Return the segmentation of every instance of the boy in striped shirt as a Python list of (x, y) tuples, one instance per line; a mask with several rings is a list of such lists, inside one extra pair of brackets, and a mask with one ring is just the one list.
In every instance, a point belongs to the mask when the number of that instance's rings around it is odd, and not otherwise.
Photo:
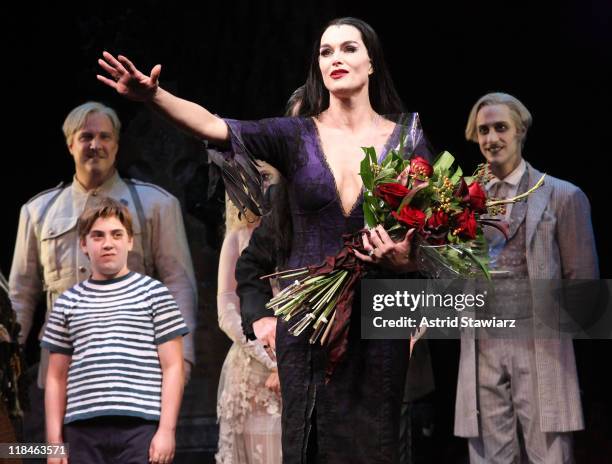
[[(97, 207), (86, 209), (79, 219), (78, 232), (81, 248), (91, 261), (92, 276), (68, 290), (58, 298), (47, 323), (41, 345), (51, 351), (45, 394), (47, 438), (48, 443), (69, 443), (70, 464), (123, 463), (171, 463), (174, 455), (176, 425), (183, 392), (183, 368), (182, 337), (188, 330), (173, 298), (165, 286), (155, 279), (130, 271), (127, 267), (127, 257), (133, 243), (132, 221), (128, 209), (113, 199), (103, 198)], [(49, 462), (64, 463), (63, 459), (50, 459)]]

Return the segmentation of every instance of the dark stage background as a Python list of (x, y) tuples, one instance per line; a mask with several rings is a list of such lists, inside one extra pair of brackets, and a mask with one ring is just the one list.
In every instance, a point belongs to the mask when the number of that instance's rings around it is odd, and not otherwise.
[[(148, 0), (131, 7), (126, 3), (44, 5), (14, 4), (3, 14), (3, 93), (5, 129), (0, 183), (4, 215), (1, 228), (0, 267), (8, 276), (20, 205), (37, 193), (73, 176), (73, 163), (66, 149), (60, 125), (70, 109), (87, 100), (99, 100), (117, 109), (124, 125), (118, 165), (122, 174), (158, 183), (181, 199), (200, 288), (198, 363), (186, 393), (179, 434), (179, 462), (207, 462), (215, 445), (215, 404), (218, 373), (229, 343), (217, 327), (215, 300), (216, 271), (222, 224), (222, 191), (212, 201), (206, 202), (207, 174), (199, 143), (173, 129), (139, 105), (123, 100), (95, 79), (102, 50), (126, 54), (144, 71), (162, 62), (161, 85), (187, 99), (198, 101), (219, 115), (245, 119), (279, 115), (289, 94), (304, 81), (312, 44), (321, 26), (332, 17), (351, 15), (365, 19), (379, 32), (399, 93), (410, 110), (419, 111), (428, 136), (438, 150), (447, 149), (460, 158), (463, 166), (477, 165), (481, 156), (476, 145), (463, 140), (466, 117), (474, 101), (487, 91), (505, 91), (519, 97), (535, 116), (523, 155), (540, 170), (580, 185), (591, 201), (602, 275), (611, 277), (609, 220), (610, 150), (610, 64), (612, 56), (612, 7), (608, 1), (536, 2), (526, 6), (516, 2), (428, 2), (256, 1), (204, 2), (185, 8), (177, 2)], [(607, 379), (612, 341), (577, 342), (577, 353), (588, 429), (576, 435), (577, 463), (603, 462), (612, 450), (610, 383)], [(436, 424), (430, 462), (462, 462), (466, 455), (465, 441), (451, 437), (458, 354), (457, 342), (432, 343), (437, 389), (435, 394)]]

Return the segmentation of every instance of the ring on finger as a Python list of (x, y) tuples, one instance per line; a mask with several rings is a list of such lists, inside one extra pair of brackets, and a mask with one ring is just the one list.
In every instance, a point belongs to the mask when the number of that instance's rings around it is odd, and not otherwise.
[(368, 252), (368, 256), (371, 257), (374, 255), (375, 250), (373, 249), (369, 251)]

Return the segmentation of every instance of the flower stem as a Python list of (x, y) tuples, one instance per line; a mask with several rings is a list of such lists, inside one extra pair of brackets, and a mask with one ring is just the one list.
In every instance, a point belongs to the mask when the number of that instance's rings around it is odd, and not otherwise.
[(486, 206), (489, 207), (505, 204), (515, 203), (527, 197), (532, 193), (543, 185), (546, 174), (543, 174), (542, 176), (533, 187), (524, 193), (513, 197), (508, 199), (503, 200), (487, 201)]

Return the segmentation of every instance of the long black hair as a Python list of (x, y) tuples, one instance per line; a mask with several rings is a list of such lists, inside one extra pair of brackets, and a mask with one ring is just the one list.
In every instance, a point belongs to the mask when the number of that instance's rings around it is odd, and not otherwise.
[(332, 20), (322, 29), (314, 45), (302, 103), (298, 114), (302, 116), (314, 116), (319, 114), (329, 106), (329, 93), (324, 84), (319, 65), (320, 40), (325, 30), (331, 26), (349, 25), (358, 28), (372, 64), (373, 72), (370, 76), (369, 85), (369, 96), (372, 107), (378, 114), (394, 114), (404, 112), (404, 107), (396, 90), (384, 59), (381, 43), (375, 30), (368, 24), (362, 20), (351, 17), (344, 17)]

